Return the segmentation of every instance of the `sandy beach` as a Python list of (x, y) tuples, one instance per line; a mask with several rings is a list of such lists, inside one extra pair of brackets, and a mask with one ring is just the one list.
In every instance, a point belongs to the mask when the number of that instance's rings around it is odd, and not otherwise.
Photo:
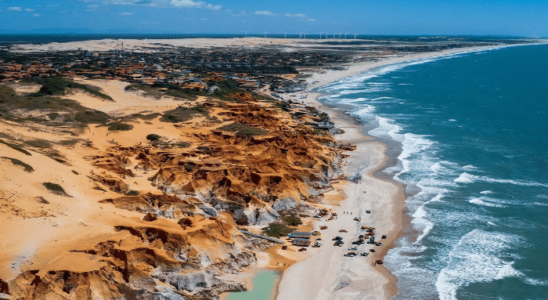
[[(330, 142), (319, 142), (313, 129), (296, 136), (284, 136), (277, 148), (303, 147), (302, 138), (308, 137), (307, 155), (273, 162), (284, 180), (279, 189), (294, 199), (306, 199), (313, 207), (330, 209), (339, 215), (332, 221), (313, 219), (313, 209), (302, 214), (304, 224), (297, 228), (303, 231), (319, 230), (322, 224), (329, 227), (321, 232), (324, 246), (301, 252), (296, 246), (283, 251), (281, 244), (271, 247), (269, 243), (250, 242), (237, 227), (249, 225), (248, 231), (259, 233), (264, 226), (281, 219), (270, 213), (274, 205), (253, 196), (245, 208), (258, 213), (238, 217), (238, 224), (227, 209), (239, 209), (238, 203), (226, 194), (226, 207), (216, 203), (220, 215), (209, 217), (211, 199), (204, 192), (227, 175), (218, 169), (226, 163), (218, 159), (232, 159), (226, 166), (260, 163), (269, 155), (279, 157), (281, 153), (269, 153), (275, 148), (266, 143), (232, 144), (249, 142), (229, 134), (217, 135), (221, 127), (242, 123), (273, 129), (271, 133), (274, 137), (282, 129), (298, 129), (308, 119), (296, 119), (275, 104), (252, 98), (258, 94), (235, 94), (230, 96), (252, 102), (220, 104), (203, 95), (195, 98), (154, 97), (142, 91), (127, 91), (128, 82), (106, 79), (84, 80), (88, 86), (110, 97), (110, 102), (80, 89), (69, 89), (59, 99), (71, 102), (74, 107), (103, 113), (109, 117), (109, 125), (124, 121), (131, 125), (126, 132), (97, 124), (74, 128), (74, 132), (38, 124), (27, 127), (4, 121), (4, 139), (27, 145), (32, 152), (27, 153), (8, 143), (0, 146), (8, 156), (1, 165), (3, 212), (7, 217), (0, 227), (6, 234), (1, 244), (5, 251), (0, 260), (0, 288), (4, 282), (13, 282), (39, 269), (39, 276), (65, 276), (60, 272), (72, 272), (77, 276), (111, 266), (102, 257), (95, 254), (105, 241), (117, 241), (116, 248), (132, 255), (144, 248), (152, 250), (151, 259), (170, 257), (164, 264), (179, 264), (175, 252), (188, 248), (188, 261), (203, 263), (196, 267), (196, 276), (185, 273), (176, 276), (189, 276), (191, 284), (182, 290), (216, 299), (223, 291), (249, 288), (254, 274), (265, 269), (280, 271), (282, 275), (277, 283), (276, 299), (388, 299), (397, 294), (397, 279), (382, 265), (372, 265), (375, 261), (382, 260), (406, 227), (404, 187), (394, 181), (374, 176), (387, 164), (386, 145), (363, 133), (361, 124), (343, 111), (320, 102), (321, 94), (311, 90), (382, 66), (485, 49), (490, 47), (475, 47), (436, 52), (405, 52), (382, 55), (370, 60), (349, 59), (341, 64), (333, 60), (323, 68), (309, 66), (294, 70), (307, 75), (307, 91), (280, 95), (287, 100), (296, 99), (329, 114), (331, 121), (345, 132), (334, 136), (338, 142), (356, 145), (355, 151), (337, 144), (327, 134), (322, 137)], [(247, 50), (276, 44), (276, 51), (289, 52), (310, 46), (309, 41), (273, 39), (234, 39), (124, 40), (125, 47), (137, 52), (162, 47), (230, 48)], [(319, 185), (318, 194), (307, 192), (309, 187), (295, 176), (295, 162), (299, 163), (307, 156), (314, 165), (328, 157), (333, 157), (330, 176), (322, 169), (314, 169), (329, 185)], [(361, 225), (376, 226), (377, 239), (386, 234), (382, 247), (365, 257), (344, 257), (352, 243), (362, 232)], [(251, 180), (240, 172), (230, 176), (236, 187), (231, 193), (245, 194), (253, 189), (256, 196), (271, 195), (271, 179)], [(115, 49), (120, 39), (39, 45), (39, 52), (55, 46), (60, 50), (86, 49), (100, 51)], [(140, 206), (115, 206), (120, 201), (134, 201), (163, 196), (178, 192), (170, 200), (184, 208), (165, 206), (145, 215)], [(191, 116), (171, 126), (156, 115), (175, 110), (179, 108)], [(13, 82), (13, 92), (22, 95), (39, 90), (37, 85)], [(141, 238), (141, 230), (148, 232), (150, 227), (166, 233), (163, 238)], [(121, 293), (114, 284), (96, 289), (115, 298)], [(181, 164), (163, 159), (163, 151), (172, 151), (181, 158)], [(210, 161), (212, 145), (230, 154)], [(142, 265), (138, 254), (134, 263), (147, 275), (155, 270), (151, 265)], [(171, 148), (156, 150), (148, 136), (156, 137)], [(194, 169), (203, 167), (204, 172), (218, 172), (220, 176), (202, 179)], [(22, 295), (34, 289), (31, 279), (15, 292)], [(344, 247), (333, 247), (331, 239), (337, 235), (344, 236)], [(47, 186), (57, 182), (63, 193), (55, 193)], [(18, 45), (16, 51), (30, 51), (31, 45)], [(267, 84), (256, 92), (271, 95)], [(36, 167), (31, 171), (21, 170), (21, 164)], [(125, 199), (131, 192), (137, 192), (140, 198)], [(64, 160), (50, 159), (56, 150)], [(273, 177), (270, 166), (260, 172)], [(172, 235), (177, 242), (173, 248), (167, 237)], [(341, 177), (339, 157), (345, 157)], [(360, 253), (373, 247), (365, 245), (359, 247)], [(215, 276), (200, 275), (213, 269)], [(92, 279), (101, 282), (112, 280), (101, 277)], [(174, 291), (182, 288), (171, 285), (167, 289)], [(119, 274), (118, 269), (111, 269), (112, 274)], [(156, 270), (155, 276), (166, 275)]]
[[(352, 181), (341, 182), (334, 191), (326, 195), (328, 199), (344, 197), (345, 201), (329, 201), (331, 209), (338, 214), (338, 218), (329, 222), (319, 221), (315, 223), (315, 231), (322, 225), (328, 225), (328, 229), (323, 231), (324, 246), (318, 250), (309, 251), (309, 257), (288, 268), (283, 274), (278, 287), (277, 299), (388, 299), (397, 294), (396, 278), (382, 265), (372, 266), (373, 261), (383, 260), (387, 252), (395, 246), (394, 242), (401, 235), (404, 228), (405, 199), (403, 186), (395, 181), (378, 178), (373, 174), (384, 168), (388, 158), (385, 154), (386, 145), (362, 133), (361, 125), (354, 119), (336, 108), (323, 105), (318, 101), (322, 94), (310, 92), (306, 98), (300, 97), (300, 93), (296, 98), (327, 113), (338, 128), (344, 129), (344, 133), (335, 136), (339, 142), (351, 143), (357, 146), (356, 151), (350, 152), (344, 172), (348, 174), (358, 174), (362, 177), (358, 182)], [(351, 65), (345, 71), (328, 71), (314, 74), (307, 80), (311, 89), (323, 86), (342, 79), (358, 75), (375, 68), (387, 65), (462, 53), (489, 49), (489, 47), (476, 47), (432, 53), (413, 54), (387, 58), (381, 61)], [(387, 235), (387, 239), (382, 241), (385, 246), (375, 247), (378, 252), (372, 253), (367, 257), (347, 257), (343, 256), (351, 246), (350, 241), (355, 240), (359, 234), (364, 233), (359, 229), (363, 224), (376, 227), (378, 236)], [(334, 247), (330, 239), (338, 235), (344, 236), (346, 244), (342, 247)], [(361, 222), (353, 221), (354, 217), (361, 217)], [(342, 229), (346, 229), (348, 233), (338, 233)], [(371, 210), (371, 214), (367, 214), (365, 210)], [(283, 95), (287, 100), (290, 95)]]

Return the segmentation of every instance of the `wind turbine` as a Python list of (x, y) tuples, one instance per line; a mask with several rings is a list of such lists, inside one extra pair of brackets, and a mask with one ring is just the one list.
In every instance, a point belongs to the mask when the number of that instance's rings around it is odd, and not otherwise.
[(345, 39), (347, 39), (347, 33), (345, 33)]
[(306, 38), (306, 33), (303, 33), (304, 37), (305, 40)]
[(266, 30), (264, 33), (264, 37), (265, 39), (268, 32)]
[(340, 32), (339, 35), (339, 39), (341, 39), (342, 32)]
[(356, 38), (357, 34), (354, 34), (354, 40), (356, 40)]
[(323, 32), (320, 32), (319, 40), (320, 38), (321, 40)]
[(244, 29), (245, 36), (243, 37), (247, 37), (247, 32), (249, 31), (245, 30)]
[(287, 39), (287, 32), (284, 32), (284, 38)]

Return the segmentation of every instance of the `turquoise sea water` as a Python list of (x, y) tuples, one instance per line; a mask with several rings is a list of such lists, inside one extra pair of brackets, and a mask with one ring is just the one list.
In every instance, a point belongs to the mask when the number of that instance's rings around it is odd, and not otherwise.
[(226, 300), (271, 300), (275, 290), (276, 282), (279, 276), (276, 271), (262, 271), (253, 276), (252, 282), (252, 288), (250, 291), (240, 292), (231, 293), (227, 295)]
[(383, 67), (359, 76), (337, 82), (321, 89), (326, 95), (321, 99), (323, 103), (340, 107), (364, 122), (364, 131), (389, 145), (388, 154), (394, 157), (392, 165), (383, 171), (405, 185), (410, 197), (405, 201), (413, 221), (405, 236), (397, 241), (397, 247), (390, 251), (385, 264), (399, 278), (397, 299), (548, 299), (548, 45), (535, 45), (503, 48)]

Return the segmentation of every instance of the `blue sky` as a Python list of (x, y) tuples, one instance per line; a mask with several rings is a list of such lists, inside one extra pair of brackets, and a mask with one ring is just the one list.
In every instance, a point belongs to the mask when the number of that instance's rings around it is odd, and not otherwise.
[(548, 37), (548, 0), (539, 1), (495, 0), (282, 0), (257, 1), (253, 0), (62, 0), (0, 0), (0, 33), (16, 30), (70, 29), (74, 31), (90, 30), (104, 33), (108, 32), (131, 31), (135, 33), (155, 31), (186, 34), (201, 33), (243, 33), (246, 29), (250, 33), (279, 33), (283, 32), (317, 34), (321, 32), (335, 32), (384, 35), (509, 35), (535, 37)]

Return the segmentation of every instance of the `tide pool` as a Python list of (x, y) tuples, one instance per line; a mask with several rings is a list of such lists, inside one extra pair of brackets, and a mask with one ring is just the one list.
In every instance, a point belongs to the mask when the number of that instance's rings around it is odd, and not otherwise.
[(266, 270), (268, 271), (261, 271), (254, 276), (252, 280), (252, 286), (250, 291), (240, 292), (236, 292), (228, 294), (225, 299), (228, 300), (271, 300), (275, 293), (276, 283), (279, 278), (279, 273), (275, 271)]

